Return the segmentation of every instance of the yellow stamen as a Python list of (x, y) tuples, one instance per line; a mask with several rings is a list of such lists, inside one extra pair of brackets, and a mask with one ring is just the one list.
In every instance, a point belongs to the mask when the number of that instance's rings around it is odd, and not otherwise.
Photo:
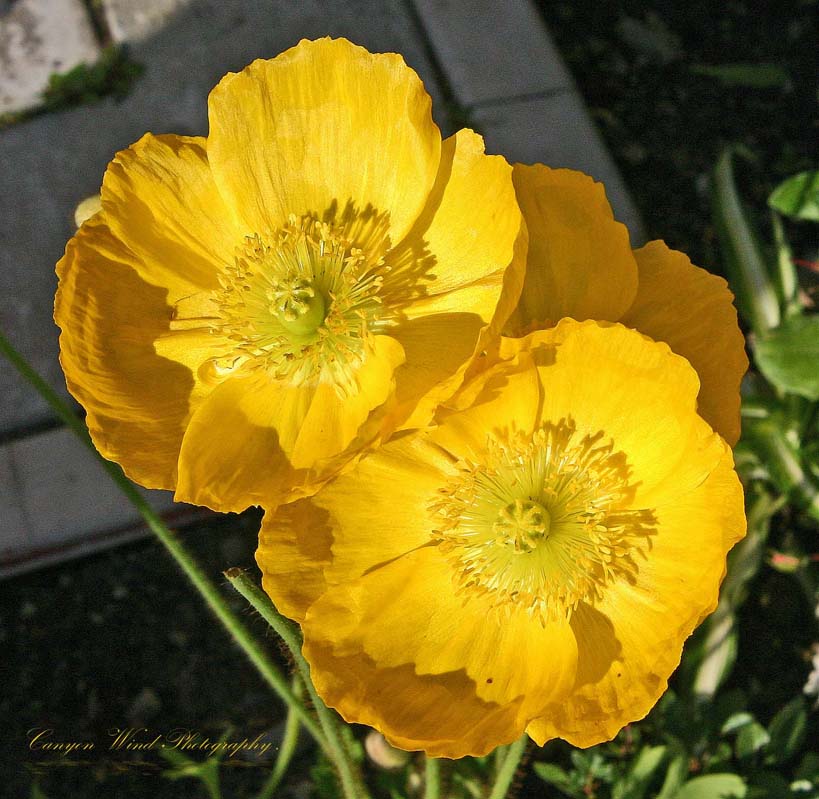
[(391, 323), (379, 297), (385, 268), (382, 259), (353, 246), (340, 230), (311, 217), (291, 218), (289, 224), (271, 236), (250, 235), (220, 279), (221, 288), (214, 297), (217, 313), (210, 328), (235, 343), (235, 351), (224, 358), (208, 373), (218, 378), (222, 361), (240, 365), (243, 370), (264, 370), (272, 379), (285, 380), (295, 385), (330, 382), (342, 396), (357, 392), (356, 372), (370, 351), (372, 336)]
[(437, 526), (433, 538), (452, 563), (459, 589), (466, 598), (477, 592), (491, 597), (498, 608), (523, 607), (542, 621), (569, 616), (581, 602), (595, 603), (613, 580), (632, 579), (654, 532), (655, 517), (650, 509), (633, 509), (634, 486), (629, 482), (629, 468), (624, 456), (602, 434), (579, 436), (571, 419), (546, 425), (528, 437), (517, 433), (503, 439), (489, 438), (482, 462), (462, 465), (461, 474), (440, 490), (442, 497), (430, 506)]

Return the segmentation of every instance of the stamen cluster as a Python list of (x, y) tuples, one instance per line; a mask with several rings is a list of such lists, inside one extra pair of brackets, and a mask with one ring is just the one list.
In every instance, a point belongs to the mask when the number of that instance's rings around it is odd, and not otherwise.
[(343, 396), (357, 393), (356, 372), (370, 349), (373, 334), (390, 324), (379, 293), (383, 283), (384, 263), (351, 244), (339, 229), (310, 217), (291, 217), (288, 224), (273, 236), (249, 235), (233, 262), (220, 276), (220, 291), (215, 299), (218, 310), (212, 329), (235, 343), (235, 352), (222, 360), (229, 368), (261, 369), (276, 379), (286, 379), (292, 386), (328, 382)]
[(649, 546), (656, 519), (651, 511), (629, 508), (634, 493), (625, 456), (605, 440), (602, 432), (580, 436), (572, 419), (563, 419), (556, 424), (547, 424), (528, 436), (516, 431), (503, 438), (489, 437), (481, 463), (461, 463), (461, 473), (440, 490), (441, 496), (431, 506), (435, 526), (434, 539), (452, 562), (459, 592), (468, 597), (476, 592), (491, 596), (498, 608), (522, 607), (545, 623), (549, 620), (569, 617), (582, 601), (593, 604), (602, 597), (608, 584), (617, 579), (634, 579), (638, 560)]

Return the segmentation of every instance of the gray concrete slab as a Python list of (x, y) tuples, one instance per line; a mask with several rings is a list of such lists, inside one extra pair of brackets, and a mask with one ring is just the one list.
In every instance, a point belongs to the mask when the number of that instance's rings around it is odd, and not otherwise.
[(531, 0), (508, 0), (502, 4), (488, 0), (412, 0), (457, 102), (464, 107), (471, 122), (485, 137), (488, 149), (515, 161), (578, 169), (603, 182), (617, 217), (629, 227), (634, 244), (642, 243), (644, 236), (641, 220), (619, 173), (589, 115), (572, 79), (540, 15)]
[(180, 12), (193, 2), (193, 0), (138, 0), (99, 0), (102, 13), (110, 35), (115, 42), (134, 42), (143, 40), (156, 33), (164, 26), (173, 15)]
[[(67, 429), (59, 428), (15, 441), (0, 448), (0, 577), (23, 571), (35, 564), (39, 566), (51, 560), (63, 559), (68, 554), (87, 553), (102, 546), (144, 535), (146, 530), (140, 518), (105, 472), (98, 460)], [(174, 504), (170, 492), (141, 490), (142, 494), (160, 514), (175, 522), (201, 517), (206, 512), (197, 507)]]
[(494, 0), (413, 0), (434, 49), (445, 70), (453, 91), (461, 105), (472, 106), (517, 97), (545, 94), (572, 87), (572, 79), (531, 0), (504, 0), (503, 4)]
[(50, 75), (56, 72), (65, 72), (83, 62), (91, 64), (99, 57), (100, 51), (83, 0), (17, 0), (6, 9), (0, 7), (0, 114), (24, 110), (40, 104), (42, 93), (47, 86)]
[(12, 558), (16, 552), (20, 551), (29, 537), (30, 525), (22, 504), (21, 487), (15, 468), (11, 446), (2, 446), (0, 452), (0, 561)]
[(473, 113), (475, 125), (485, 137), (488, 151), (504, 154), (510, 161), (526, 163), (543, 163), (553, 167), (562, 167), (580, 170), (603, 182), (616, 218), (629, 228), (633, 247), (645, 242), (642, 222), (619, 172), (591, 120), (579, 95), (574, 91), (568, 91), (543, 98), (509, 102), (476, 108)]

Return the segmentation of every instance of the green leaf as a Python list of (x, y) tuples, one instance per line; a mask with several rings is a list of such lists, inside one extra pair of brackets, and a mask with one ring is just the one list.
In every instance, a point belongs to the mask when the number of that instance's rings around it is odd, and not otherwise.
[(725, 86), (755, 88), (763, 89), (768, 88), (781, 88), (787, 83), (789, 76), (787, 71), (779, 65), (774, 63), (735, 63), (715, 66), (701, 65), (692, 65), (691, 72), (700, 75), (717, 79)]
[(554, 764), (540, 762), (542, 763), (535, 763), (533, 767), (536, 775), (549, 784), (570, 796), (575, 796), (574, 784), (569, 774), (560, 767)]
[(749, 792), (748, 790), (747, 799), (792, 799), (792, 795), (788, 781), (777, 773), (764, 771), (755, 773), (750, 779)]
[(665, 758), (667, 746), (644, 746), (633, 762), (625, 779), (616, 784), (612, 793), (613, 799), (642, 799), (645, 795), (652, 778)]
[(716, 611), (708, 620), (704, 628), (705, 634), (701, 640), (702, 658), (694, 678), (693, 691), (698, 697), (712, 698), (719, 687), (731, 672), (736, 662), (738, 644), (737, 639), (736, 619), (731, 606), (727, 600), (723, 597)]
[(787, 319), (767, 336), (759, 340), (756, 346), (756, 362), (762, 372), (769, 381), (782, 391), (795, 393), (812, 400), (819, 400), (819, 315), (814, 316), (795, 316)]
[(738, 730), (746, 725), (755, 721), (753, 715), (747, 712), (738, 712), (726, 719), (721, 728), (721, 732), (724, 734), (729, 734)]
[(787, 238), (780, 214), (772, 209), (771, 214), (772, 229), (774, 238), (778, 284), (781, 302), (785, 312), (785, 316), (799, 315), (802, 309), (798, 294), (798, 278), (791, 248)]
[(805, 754), (796, 770), (794, 775), (796, 779), (807, 780), (811, 782), (819, 783), (819, 754), (813, 752), (809, 752)]
[(713, 774), (697, 777), (686, 783), (676, 795), (674, 799), (742, 799), (746, 795), (747, 787), (742, 778), (735, 774), (725, 773), (723, 774)]
[(713, 172), (711, 188), (714, 221), (718, 234), (727, 274), (741, 314), (748, 320), (757, 335), (764, 336), (769, 330), (778, 326), (780, 321), (780, 308), (774, 284), (768, 272), (764, 254), (738, 194), (733, 173), (733, 147), (724, 149)]
[(689, 758), (683, 751), (675, 756), (668, 766), (661, 790), (656, 799), (671, 799), (677, 795), (678, 791), (683, 784), (689, 772)]
[(797, 697), (781, 709), (771, 721), (768, 727), (770, 738), (767, 760), (772, 763), (782, 763), (788, 761), (797, 754), (805, 738), (807, 725), (807, 714), (802, 697)]
[(803, 172), (793, 176), (780, 184), (771, 194), (768, 199), (769, 207), (787, 216), (804, 220), (819, 221), (819, 170)]
[(769, 743), (770, 739), (768, 731), (757, 722), (753, 721), (752, 723), (746, 725), (741, 728), (737, 737), (735, 748), (737, 757), (741, 759), (749, 757), (763, 748)]

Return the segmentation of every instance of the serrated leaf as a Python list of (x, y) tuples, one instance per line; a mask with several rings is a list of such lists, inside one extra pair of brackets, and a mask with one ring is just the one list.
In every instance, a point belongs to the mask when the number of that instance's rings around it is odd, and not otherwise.
[(675, 799), (743, 799), (747, 792), (747, 787), (742, 778), (735, 774), (725, 773), (723, 774), (711, 774), (694, 778), (685, 784), (676, 795)]
[(767, 760), (772, 763), (783, 763), (796, 755), (801, 747), (806, 734), (807, 722), (807, 714), (802, 697), (797, 697), (781, 709), (771, 721), (768, 727), (768, 732), (770, 736), (770, 743), (767, 749), (768, 756)]
[(787, 319), (778, 327), (758, 341), (755, 352), (757, 365), (768, 380), (782, 391), (794, 393), (812, 400), (819, 400), (819, 316), (795, 316)]
[(741, 759), (751, 756), (766, 746), (770, 740), (769, 732), (757, 722), (753, 721), (752, 723), (746, 725), (741, 728), (737, 737), (735, 747), (737, 757)]
[(714, 78), (720, 81), (723, 85), (731, 87), (763, 88), (780, 88), (788, 82), (788, 72), (778, 64), (772, 63), (734, 63), (721, 65), (693, 65), (691, 69), (692, 73)]
[(819, 170), (803, 172), (793, 176), (782, 183), (772, 192), (768, 199), (768, 205), (773, 209), (787, 216), (804, 220), (819, 221)]

